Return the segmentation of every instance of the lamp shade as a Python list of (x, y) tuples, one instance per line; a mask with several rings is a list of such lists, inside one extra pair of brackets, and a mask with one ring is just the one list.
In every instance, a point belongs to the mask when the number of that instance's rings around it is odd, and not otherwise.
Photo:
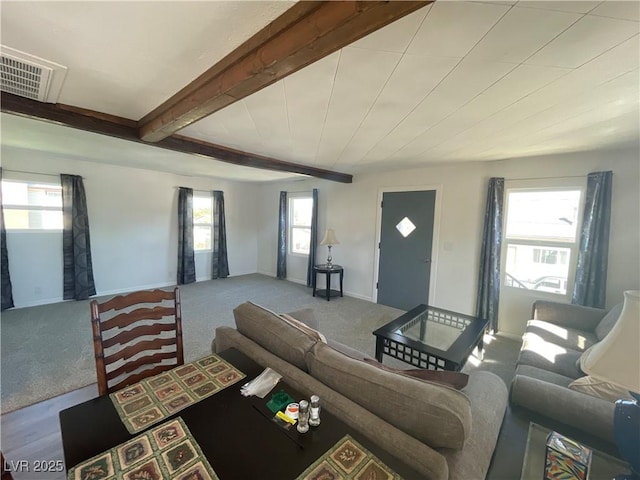
[(337, 239), (335, 233), (333, 229), (327, 229), (322, 240), (321, 239), (320, 245), (336, 245), (340, 243)]
[(581, 367), (584, 372), (591, 376), (623, 387), (632, 392), (640, 393), (640, 291), (625, 291), (623, 308), (617, 321), (606, 337), (592, 347), (581, 361)]

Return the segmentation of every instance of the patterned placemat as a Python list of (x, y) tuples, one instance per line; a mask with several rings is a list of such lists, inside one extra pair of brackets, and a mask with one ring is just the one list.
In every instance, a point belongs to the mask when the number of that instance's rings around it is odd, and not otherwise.
[(346, 480), (350, 479), (365, 480), (400, 480), (401, 478), (374, 455), (356, 441), (350, 435), (346, 435), (321, 457), (302, 473), (296, 480)]
[(182, 419), (178, 417), (105, 452), (79, 464), (68, 471), (68, 480), (94, 480), (111, 479), (134, 480), (161, 480), (165, 479), (186, 480), (219, 480), (217, 476)]
[(136, 433), (157, 423), (183, 409), (197, 402), (214, 394), (244, 378), (245, 374), (215, 354), (213, 354), (196, 361), (186, 364), (152, 377), (113, 393), (110, 396), (116, 409), (129, 433)]

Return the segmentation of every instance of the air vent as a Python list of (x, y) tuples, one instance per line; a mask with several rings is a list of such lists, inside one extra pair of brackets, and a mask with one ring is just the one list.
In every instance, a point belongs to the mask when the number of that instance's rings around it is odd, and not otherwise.
[(1, 46), (0, 62), (1, 90), (13, 94), (44, 102), (56, 103), (58, 98), (67, 69), (63, 66), (19, 51), (5, 46)]

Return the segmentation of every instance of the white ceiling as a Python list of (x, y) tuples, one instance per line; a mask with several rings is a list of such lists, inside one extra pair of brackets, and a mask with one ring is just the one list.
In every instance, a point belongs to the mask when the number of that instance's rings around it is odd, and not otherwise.
[[(440, 1), (429, 5), (276, 83), (178, 132), (183, 135), (287, 161), (355, 174), (366, 171), (414, 167), (433, 162), (491, 160), (638, 145), (640, 126), (639, 59), (640, 3), (636, 1), (511, 1), (495, 2)], [(138, 120), (292, 5), (288, 2), (1, 2), (2, 44), (69, 67), (59, 102)], [(164, 151), (157, 160), (159, 149), (80, 132), (57, 135), (55, 127), (3, 115), (2, 141), (76, 155), (166, 171), (257, 180), (271, 180), (288, 176), (280, 173), (246, 169), (225, 164), (218, 170), (218, 162)], [(95, 145), (103, 143), (113, 150), (103, 156)], [(76, 149), (69, 137), (83, 146)]]

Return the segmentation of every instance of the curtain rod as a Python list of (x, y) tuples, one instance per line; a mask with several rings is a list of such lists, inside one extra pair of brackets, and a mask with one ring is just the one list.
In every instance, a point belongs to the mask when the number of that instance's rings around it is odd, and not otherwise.
[(527, 180), (539, 180), (558, 179), (579, 178), (587, 178), (588, 175), (576, 175), (572, 176), (564, 176), (542, 177), (520, 178), (505, 178), (505, 181), (520, 180), (518, 181)]
[(60, 178), (60, 174), (49, 174), (37, 172), (29, 171), (16, 170), (3, 168), (3, 172), (23, 173), (28, 174), (38, 175), (45, 176), (50, 176)]

